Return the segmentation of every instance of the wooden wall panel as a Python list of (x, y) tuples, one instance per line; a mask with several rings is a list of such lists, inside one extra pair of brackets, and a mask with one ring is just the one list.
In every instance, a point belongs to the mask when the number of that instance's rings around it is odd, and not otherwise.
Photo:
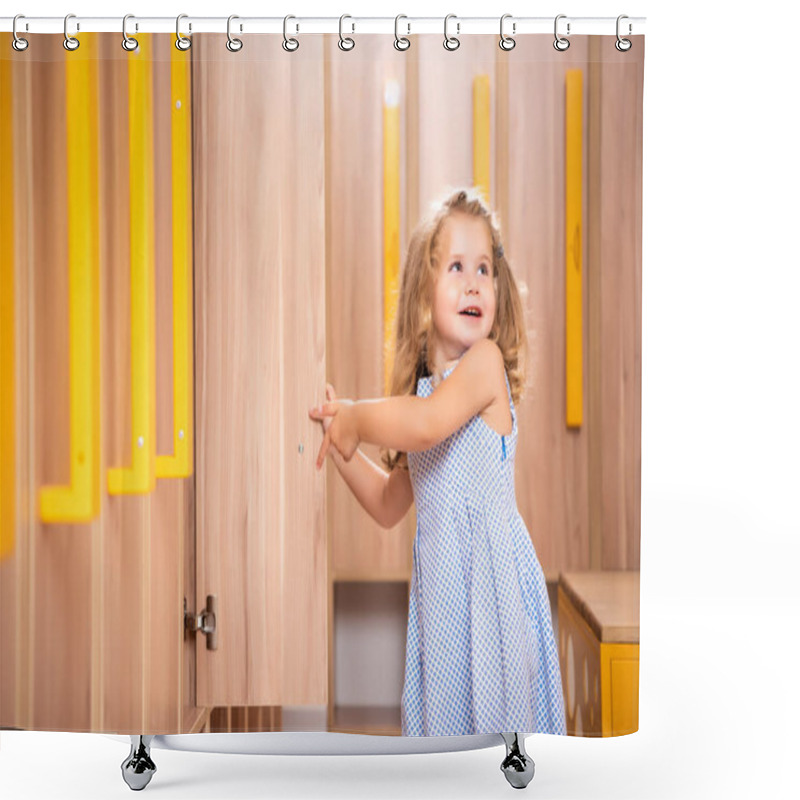
[[(131, 361), (130, 264), (131, 259), (128, 88), (128, 60), (116, 56), (125, 53), (109, 33), (102, 37), (101, 50), (104, 68), (100, 71), (101, 145), (100, 177), (103, 214), (101, 246), (104, 315), (101, 323), (104, 343), (102, 369), (104, 432), (103, 465), (117, 467), (131, 464)], [(102, 514), (107, 534), (104, 538), (101, 558), (104, 572), (117, 589), (109, 592), (103, 607), (102, 640), (110, 640), (125, 619), (126, 634), (104, 660), (103, 666), (111, 678), (102, 675), (103, 695), (102, 716), (113, 724), (143, 726), (141, 688), (143, 678), (144, 596), (142, 556), (149, 537), (150, 496), (124, 495), (110, 497), (106, 492), (107, 476), (104, 469), (103, 481)]]
[[(194, 530), (194, 519), (187, 514), (194, 488), (194, 472), (188, 478), (157, 479), (152, 504), (152, 532), (150, 548), (150, 597), (149, 630), (151, 659), (145, 665), (145, 703), (148, 728), (156, 731), (182, 730), (183, 680), (183, 600), (186, 590), (183, 581), (183, 564), (185, 556), (184, 530)], [(172, 455), (174, 451), (173, 309), (172, 305), (173, 261), (173, 236), (183, 235), (173, 229), (171, 56), (175, 51), (173, 35), (164, 33), (149, 37), (153, 48), (154, 178), (156, 285), (156, 454)], [(190, 64), (191, 54), (187, 52), (179, 56)]]
[[(190, 521), (192, 479), (157, 482), (153, 495), (109, 497), (106, 490), (106, 470), (130, 461), (130, 310), (129, 264), (127, 60), (138, 56), (121, 51), (117, 34), (86, 34), (78, 51), (67, 54), (58, 35), (33, 35), (27, 53), (15, 54), (15, 124), (20, 132), (15, 185), (17, 215), (19, 294), (21, 315), (20, 366), (20, 508), (15, 597), (15, 635), (8, 648), (16, 667), (14, 719), (10, 723), (4, 703), (2, 723), (42, 730), (100, 730), (137, 733), (179, 731), (181, 712), (183, 557), (180, 547)], [(101, 515), (89, 524), (42, 524), (39, 512), (39, 487), (69, 482), (69, 390), (67, 256), (65, 58), (98, 58), (98, 171), (100, 203)], [(171, 185), (161, 180), (156, 189), (156, 255), (157, 291), (166, 294), (171, 280), (171, 220), (163, 210), (170, 205)], [(169, 147), (168, 106), (156, 111), (157, 152)], [(156, 407), (162, 418), (172, 403), (171, 388), (163, 380)], [(157, 318), (157, 332), (171, 331), (171, 308)], [(162, 53), (169, 55), (170, 35), (159, 40)], [(169, 61), (155, 67), (162, 81)]]
[[(327, 563), (323, 534), (324, 482), (314, 470), (314, 447), (322, 438), (307, 414), (310, 399), (324, 384), (324, 262), (323, 93), (320, 41), (310, 37), (296, 53), (284, 53), (279, 35), (249, 36), (241, 53), (227, 52), (224, 35), (208, 34), (194, 42), (196, 344), (198, 603), (209, 593), (219, 596), (219, 651), (210, 652), (198, 646), (197, 698), (201, 705), (273, 705), (283, 703), (326, 702), (327, 621), (308, 617), (325, 608)], [(307, 594), (304, 608), (290, 609), (300, 592)], [(289, 58), (298, 73), (289, 79)]]
[[(383, 397), (383, 105), (386, 82), (393, 79), (400, 86), (401, 121), (408, 105), (405, 71), (410, 55), (396, 51), (385, 35), (362, 35), (353, 51), (343, 52), (338, 48), (338, 36), (326, 36), (326, 56), (328, 60), (327, 163), (327, 300), (328, 380), (341, 398), (361, 399)], [(405, 578), (410, 575), (413, 510), (394, 529), (384, 530), (363, 509), (340, 476), (331, 459), (327, 459), (329, 526), (332, 543), (332, 569), (334, 578)], [(380, 464), (380, 447), (362, 443), (360, 447), (367, 457)], [(400, 251), (403, 260), (409, 231), (409, 220), (401, 220)], [(401, 142), (401, 177), (404, 173), (406, 142)], [(324, 399), (324, 384), (312, 400), (320, 402)], [(401, 179), (401, 209), (404, 193)]]
[[(29, 207), (26, 202), (27, 172), (31, 157), (30, 116), (27, 105), (32, 77), (31, 61), (18, 63), (9, 59), (2, 65), (8, 76), (4, 85), (11, 91), (11, 97), (3, 99), (3, 108), (11, 106), (11, 126), (10, 131), (13, 159), (0, 164), (0, 179), (13, 204), (14, 233), (12, 259), (14, 294), (15, 443), (14, 474), (14, 548), (0, 560), (0, 697), (0, 725), (20, 728), (31, 715), (31, 677), (27, 662), (22, 659), (29, 649), (29, 622), (30, 604), (24, 601), (28, 594), (30, 554), (30, 538), (28, 534), (28, 501), (32, 464), (28, 433), (31, 425), (30, 380), (31, 367), (29, 330), (30, 308), (27, 299), (31, 290), (31, 276), (27, 266), (31, 258), (30, 239), (23, 234), (29, 223)], [(0, 34), (0, 51), (6, 55), (11, 52), (11, 34)]]
[(67, 286), (66, 142), (65, 71), (62, 42), (56, 36), (31, 35), (29, 51), (44, 59), (32, 63), (31, 93), (26, 107), (31, 116), (32, 161), (27, 170), (27, 201), (32, 206), (28, 234), (33, 242), (28, 268), (32, 276), (33, 340), (30, 352), (34, 361), (31, 444), (34, 453), (33, 480), (28, 489), (28, 513), (31, 556), (30, 613), (32, 649), (22, 657), (34, 676), (29, 706), (23, 713), (23, 726), (43, 730), (87, 730), (91, 729), (92, 613), (91, 599), (93, 542), (99, 525), (43, 524), (39, 516), (39, 487), (69, 483), (69, 354)]
[[(588, 438), (585, 424), (581, 429), (567, 431), (564, 410), (566, 406), (564, 318), (565, 210), (564, 154), (565, 150), (565, 74), (568, 69), (587, 68), (587, 38), (576, 38), (565, 53), (555, 53), (550, 35), (518, 37), (516, 49), (502, 56), (508, 62), (508, 140), (510, 173), (508, 180), (508, 216), (505, 226), (506, 251), (518, 282), (526, 285), (530, 352), (526, 396), (519, 405), (519, 439), (516, 463), (516, 492), (519, 509), (527, 525), (547, 578), (555, 578), (559, 570), (589, 566), (589, 546), (587, 456)], [(584, 332), (588, 305), (584, 302)], [(586, 375), (587, 352), (584, 348), (584, 371)]]
[(592, 273), (599, 278), (602, 375), (598, 393), (601, 424), (599, 432), (602, 469), (602, 569), (638, 569), (640, 564), (641, 512), (641, 379), (642, 327), (642, 150), (644, 36), (636, 40), (635, 50), (620, 54), (614, 47), (615, 37), (592, 37), (592, 45), (602, 56), (597, 66), (600, 72), (599, 122), (600, 160), (603, 170), (599, 178), (599, 200), (594, 223), (599, 227), (599, 263)]
[[(124, 496), (104, 495), (102, 561), (102, 631), (99, 666), (103, 689), (97, 726), (104, 730), (155, 732), (180, 731), (183, 701), (183, 549), (187, 526), (191, 531), (194, 522), (185, 510), (190, 505), (194, 478), (158, 479), (151, 494)], [(131, 462), (130, 259), (131, 234), (128, 197), (130, 169), (144, 169), (144, 164), (130, 165), (127, 99), (127, 58), (141, 57), (153, 58), (153, 177), (156, 368), (156, 453), (172, 453), (172, 218), (170, 63), (171, 34), (140, 36), (140, 53), (126, 54), (115, 37), (108, 33), (102, 40), (104, 68), (101, 73), (101, 181), (105, 290), (104, 341), (106, 466), (126, 465)]]
[[(315, 468), (315, 456), (322, 439), (320, 425), (308, 419), (307, 410), (324, 387), (326, 372), (326, 324), (325, 320), (326, 264), (324, 41), (315, 36), (299, 51), (289, 54), (280, 51), (289, 67), (285, 74), (289, 102), (285, 110), (282, 206), (282, 275), (284, 386), (283, 438), (286, 506), (282, 544), (284, 579), (271, 600), (282, 605), (284, 633), (284, 679), (280, 699), (272, 702), (280, 705), (322, 703), (327, 700), (328, 671), (327, 541), (324, 475)], [(269, 43), (278, 48), (275, 36)]]
[[(497, 38), (490, 36), (464, 36), (457, 50), (449, 52), (444, 49), (442, 35), (428, 34), (414, 37), (412, 46), (407, 55), (417, 60), (417, 95), (413, 102), (418, 104), (418, 139), (413, 144), (418, 154), (418, 173), (416, 177), (419, 215), (425, 214), (430, 204), (440, 199), (449, 188), (473, 184), (473, 81), (477, 75), (489, 76), (492, 114), (490, 133), (492, 160), (493, 166), (496, 150), (495, 110), (497, 99), (496, 64)], [(496, 170), (492, 167), (490, 203), (493, 202), (496, 186)], [(411, 220), (412, 231), (419, 219)]]

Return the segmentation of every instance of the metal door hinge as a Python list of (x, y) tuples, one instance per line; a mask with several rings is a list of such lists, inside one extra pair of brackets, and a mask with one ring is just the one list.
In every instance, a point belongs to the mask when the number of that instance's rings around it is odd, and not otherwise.
[(207, 595), (206, 606), (198, 615), (188, 611), (186, 598), (184, 598), (184, 626), (187, 631), (205, 633), (207, 635), (206, 644), (208, 650), (217, 650), (216, 616), (217, 606), (217, 597), (214, 595)]

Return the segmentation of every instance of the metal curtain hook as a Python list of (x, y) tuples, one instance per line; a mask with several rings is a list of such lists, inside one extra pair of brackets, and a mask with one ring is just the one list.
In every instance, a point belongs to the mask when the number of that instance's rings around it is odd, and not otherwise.
[[(562, 14), (556, 15), (554, 26), (555, 39), (554, 44), (555, 49), (562, 52), (568, 49), (570, 45), (569, 40), (559, 35), (558, 30), (558, 23), (560, 19), (567, 19), (566, 15)], [(570, 35), (570, 23), (567, 21), (567, 35)]]
[(135, 51), (138, 47), (138, 41), (134, 38), (128, 36), (126, 32), (126, 23), (129, 18), (134, 18), (133, 14), (128, 14), (123, 17), (122, 28), (123, 37), (122, 44), (122, 48), (127, 51)]
[[(340, 17), (339, 24), (339, 41), (338, 45), (341, 50), (346, 51), (352, 50), (354, 48), (355, 44), (354, 40), (349, 37), (343, 37), (342, 27), (344, 19), (352, 19), (351, 15), (345, 14)], [(352, 32), (355, 32), (355, 24), (352, 22)]]
[[(398, 28), (399, 19), (407, 19), (407, 15), (398, 15), (395, 19), (395, 38), (394, 47), (399, 51), (406, 51), (410, 46), (410, 39), (403, 37), (399, 37)], [(410, 24), (407, 22), (408, 32), (410, 35)]]
[(289, 37), (287, 35), (287, 24), (289, 19), (295, 19), (297, 18), (291, 15), (284, 16), (283, 29), (283, 38), (284, 40), (282, 44), (283, 49), (288, 52), (292, 52), (298, 49), (299, 45), (299, 41), (295, 38)]
[(16, 30), (17, 20), (21, 18), (24, 19), (24, 15), (18, 14), (13, 18), (12, 27), (12, 47), (17, 51), (21, 52), (27, 49), (29, 44), (28, 40), (19, 37)]
[[(66, 50), (73, 51), (79, 47), (79, 39), (72, 37), (68, 34), (68, 20), (71, 18), (76, 18), (76, 14), (68, 14), (65, 16), (64, 27), (64, 41), (63, 45)], [(79, 30), (79, 24), (77, 29)]]
[[(505, 14), (501, 17), (500, 24), (500, 38), (499, 45), (500, 49), (507, 51), (512, 50), (515, 46), (516, 43), (514, 39), (504, 34), (504, 23), (507, 18), (512, 18), (512, 14)], [(516, 33), (516, 27), (514, 22), (512, 22), (512, 33)]]
[(182, 18), (188, 18), (188, 14), (179, 14), (176, 20), (176, 39), (175, 44), (176, 48), (182, 51), (188, 50), (191, 46), (191, 40), (187, 37), (183, 36), (180, 31), (180, 22)]
[[(448, 23), (451, 18), (457, 19), (456, 14), (449, 14), (445, 17), (444, 24), (444, 38), (443, 47), (449, 51), (456, 51), (460, 45), (460, 41), (457, 37), (448, 37)], [(456, 21), (456, 34), (460, 33), (460, 22)]]
[(227, 26), (227, 38), (226, 47), (231, 52), (237, 52), (241, 50), (243, 46), (243, 42), (237, 38), (232, 38), (231, 33), (231, 20), (240, 18), (236, 15), (232, 15), (228, 17)]
[[(621, 15), (617, 18), (616, 25), (616, 34), (617, 40), (615, 44), (616, 49), (621, 52), (626, 52), (631, 49), (632, 45), (631, 40), (621, 38), (620, 33), (620, 21), (623, 19), (628, 19), (628, 15)], [(631, 31), (631, 26), (629, 22), (628, 29), (629, 35)]]

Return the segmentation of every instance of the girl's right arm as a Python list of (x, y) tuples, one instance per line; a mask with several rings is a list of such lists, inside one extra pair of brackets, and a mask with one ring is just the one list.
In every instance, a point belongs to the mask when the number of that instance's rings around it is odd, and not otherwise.
[(350, 461), (346, 461), (335, 448), (331, 448), (330, 452), (341, 475), (361, 505), (383, 528), (390, 529), (399, 523), (405, 515), (413, 502), (413, 494), (408, 471), (397, 467), (388, 474), (358, 449)]

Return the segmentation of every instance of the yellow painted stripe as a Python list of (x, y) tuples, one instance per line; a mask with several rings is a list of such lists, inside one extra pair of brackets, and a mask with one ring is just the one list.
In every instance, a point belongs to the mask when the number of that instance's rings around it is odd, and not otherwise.
[(129, 157), (130, 201), (131, 384), (132, 462), (130, 467), (108, 469), (108, 490), (110, 494), (149, 493), (155, 488), (155, 280), (152, 78), (151, 34), (138, 34), (139, 49), (128, 54)]
[[(14, 205), (13, 201), (14, 183), (11, 59), (0, 57), (0, 175), (0, 258), (0, 559), (12, 554), (15, 543), (15, 496), (16, 486), (15, 463), (16, 452), (15, 431), (15, 276)], [(10, 48), (10, 34), (1, 34), (0, 48)]]
[(488, 75), (479, 75), (474, 78), (473, 85), (473, 183), (478, 189), (486, 202), (490, 203), (490, 161), (491, 157), (490, 140), (490, 84)]
[(638, 731), (639, 723), (639, 644), (600, 643), (602, 736), (626, 735)]
[(580, 427), (582, 423), (583, 401), (582, 320), (582, 152), (583, 144), (583, 75), (581, 70), (569, 70), (566, 74), (566, 151), (565, 156), (566, 212), (566, 262), (565, 267), (566, 329), (566, 423), (568, 427)]
[(69, 343), (70, 451), (71, 484), (67, 486), (47, 486), (40, 489), (40, 511), (43, 522), (88, 522), (99, 514), (100, 478), (100, 377), (99, 234), (97, 38), (95, 34), (81, 34), (80, 50), (65, 55), (67, 164)]
[(191, 476), (193, 469), (193, 411), (192, 288), (192, 204), (190, 75), (191, 71), (191, 53), (171, 46), (172, 198), (173, 259), (173, 388), (174, 454), (156, 456), (156, 476), (160, 478), (177, 478)]
[(391, 339), (397, 307), (397, 300), (399, 292), (400, 246), (399, 242), (400, 230), (400, 111), (399, 104), (400, 86), (395, 80), (386, 83), (383, 110), (383, 190), (384, 229), (383, 233), (384, 255), (384, 393), (389, 395), (393, 362)]

